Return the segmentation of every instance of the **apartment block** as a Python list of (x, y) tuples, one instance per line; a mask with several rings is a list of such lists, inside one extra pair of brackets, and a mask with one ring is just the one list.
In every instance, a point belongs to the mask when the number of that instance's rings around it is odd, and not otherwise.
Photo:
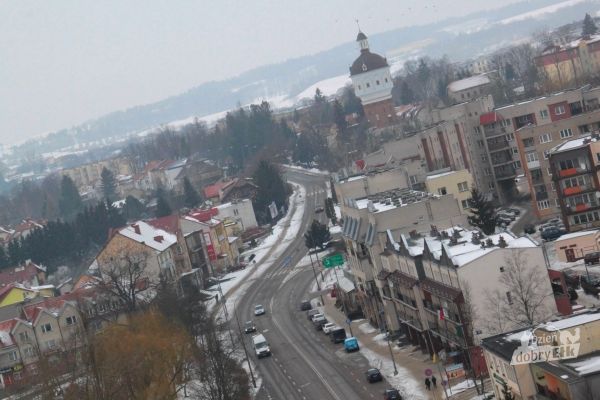
[(550, 169), (552, 174), (552, 184), (556, 191), (556, 196), (561, 216), (568, 230), (573, 232), (600, 226), (600, 135), (595, 134), (567, 141), (553, 148), (550, 153), (549, 158)]
[[(338, 179), (334, 183), (332, 190), (335, 190), (338, 199), (342, 200), (347, 198), (352, 199), (360, 198), (394, 189), (409, 188), (409, 177), (407, 172), (401, 167), (384, 167), (372, 168), (362, 173), (350, 176), (344, 177), (338, 175)], [(345, 204), (341, 201), (342, 206)]]
[(472, 176), (467, 169), (456, 171), (444, 170), (428, 174), (426, 178), (426, 191), (430, 193), (435, 193), (441, 195), (452, 194), (460, 205), (461, 211), (465, 214), (470, 208), (471, 190), (473, 187), (474, 182)]

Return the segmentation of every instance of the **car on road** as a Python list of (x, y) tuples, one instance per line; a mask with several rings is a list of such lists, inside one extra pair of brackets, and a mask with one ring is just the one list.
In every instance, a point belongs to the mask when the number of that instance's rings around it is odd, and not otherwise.
[(558, 238), (564, 234), (564, 232), (560, 229), (556, 227), (548, 227), (542, 231), (541, 236), (542, 239), (548, 241), (554, 240)]
[(246, 321), (245, 324), (244, 331), (246, 334), (256, 332), (256, 327), (253, 321)]
[(264, 315), (266, 312), (264, 306), (260, 305), (256, 305), (254, 311), (255, 316), (257, 316)]
[(386, 389), (384, 392), (384, 400), (402, 400), (402, 398), (398, 390), (397, 389), (389, 388), (391, 389)]
[(340, 327), (335, 327), (335, 328), (331, 330), (330, 334), (329, 334), (331, 342), (335, 344), (340, 343), (345, 341), (346, 337), (346, 332), (344, 328)]
[(359, 351), (360, 349), (358, 342), (358, 340), (354, 337), (349, 337), (351, 338), (346, 338), (344, 341), (344, 348), (346, 352), (348, 352)]
[(253, 339), (253, 345), (256, 354), (259, 359), (263, 357), (270, 356), (271, 354), (270, 348), (266, 339), (262, 334), (257, 335), (253, 336), (252, 341)]
[(313, 317), (312, 322), (314, 327), (317, 331), (322, 330), (323, 327), (328, 321), (324, 315), (322, 314), (318, 314)]
[(382, 375), (379, 369), (375, 368), (371, 368), (366, 371), (366, 377), (368, 382), (371, 383), (382, 381), (383, 379)]
[(311, 309), (307, 311), (307, 319), (310, 321), (314, 315), (318, 314), (321, 312), (317, 309)]
[(311, 310), (312, 308), (312, 306), (309, 300), (302, 300), (300, 306), (300, 310), (303, 311)]
[(337, 327), (334, 323), (328, 322), (322, 326), (322, 331), (327, 335), (329, 335), (333, 329)]
[(319, 206), (315, 207), (315, 208), (314, 212), (318, 214), (318, 213), (322, 213), (324, 210), (324, 208), (320, 206)]

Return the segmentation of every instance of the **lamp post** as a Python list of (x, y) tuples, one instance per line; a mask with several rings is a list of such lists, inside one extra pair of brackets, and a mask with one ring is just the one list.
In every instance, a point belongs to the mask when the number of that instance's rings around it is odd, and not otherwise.
[(321, 304), (324, 305), (324, 300), (321, 291), (321, 287), (319, 283), (314, 265), (311, 253), (310, 252), (310, 248), (308, 252), (310, 260), (313, 273), (315, 281), (317, 286), (317, 290), (318, 290), (320, 294)]
[(256, 383), (251, 364), (249, 360), (249, 356), (243, 338), (242, 331), (237, 312), (237, 305), (234, 305), (234, 313), (238, 328), (241, 343), (243, 348), (251, 378), (253, 386), (256, 389), (257, 386)]
[(388, 347), (391, 359), (393, 364), (394, 371), (393, 373), (395, 377), (398, 373), (397, 367), (395, 361), (392, 348), (391, 343), (387, 320), (385, 318), (384, 311), (381, 312), (383, 318), (385, 322), (386, 335)]
[(235, 344), (229, 321), (229, 316), (225, 298), (222, 289), (220, 282), (220, 279), (218, 279), (218, 286), (222, 305), (226, 323), (227, 321), (227, 327), (231, 342), (232, 349), (233, 347), (234, 349), (235, 345)]

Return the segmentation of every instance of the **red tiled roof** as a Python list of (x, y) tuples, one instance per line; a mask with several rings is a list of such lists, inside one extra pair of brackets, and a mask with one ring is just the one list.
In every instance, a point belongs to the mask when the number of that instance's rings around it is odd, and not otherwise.
[(41, 271), (45, 272), (45, 268), (39, 266), (29, 261), (25, 266), (21, 266), (7, 269), (0, 271), (0, 286), (5, 286), (14, 283), (22, 283), (22, 284), (31, 282), (36, 275)]
[(218, 209), (214, 208), (210, 208), (212, 209), (202, 210), (198, 209), (191, 212), (187, 215), (189, 216), (196, 220), (200, 222), (206, 222), (210, 220), (214, 217), (218, 215)]
[(150, 225), (156, 228), (161, 229), (165, 231), (170, 233), (175, 234), (180, 230), (179, 225), (179, 216), (175, 214), (145, 221)]
[(220, 190), (226, 187), (234, 181), (230, 181), (228, 182), (218, 182), (212, 185), (206, 186), (203, 188), (203, 192), (206, 199), (207, 199), (215, 197), (219, 197)]
[(23, 312), (27, 320), (31, 322), (34, 322), (42, 311), (46, 311), (51, 313), (55, 313), (59, 312), (67, 301), (67, 299), (72, 298), (74, 294), (70, 293), (59, 297), (49, 298), (44, 298), (44, 300), (40, 302), (24, 306)]
[(16, 324), (17, 324), (18, 320), (17, 318), (13, 318), (8, 320), (0, 322), (0, 347), (6, 347), (11, 346), (15, 344), (14, 340), (12, 336), (12, 331)]

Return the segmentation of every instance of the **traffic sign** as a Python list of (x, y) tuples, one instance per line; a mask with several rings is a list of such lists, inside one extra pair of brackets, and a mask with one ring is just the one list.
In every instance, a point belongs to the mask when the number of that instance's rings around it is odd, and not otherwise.
[(433, 375), (433, 371), (429, 368), (427, 368), (426, 370), (425, 368), (424, 374), (425, 372), (425, 376), (429, 377)]
[(330, 268), (343, 265), (344, 263), (344, 259), (342, 254), (341, 253), (337, 253), (323, 258), (322, 262), (325, 269), (326, 268)]

